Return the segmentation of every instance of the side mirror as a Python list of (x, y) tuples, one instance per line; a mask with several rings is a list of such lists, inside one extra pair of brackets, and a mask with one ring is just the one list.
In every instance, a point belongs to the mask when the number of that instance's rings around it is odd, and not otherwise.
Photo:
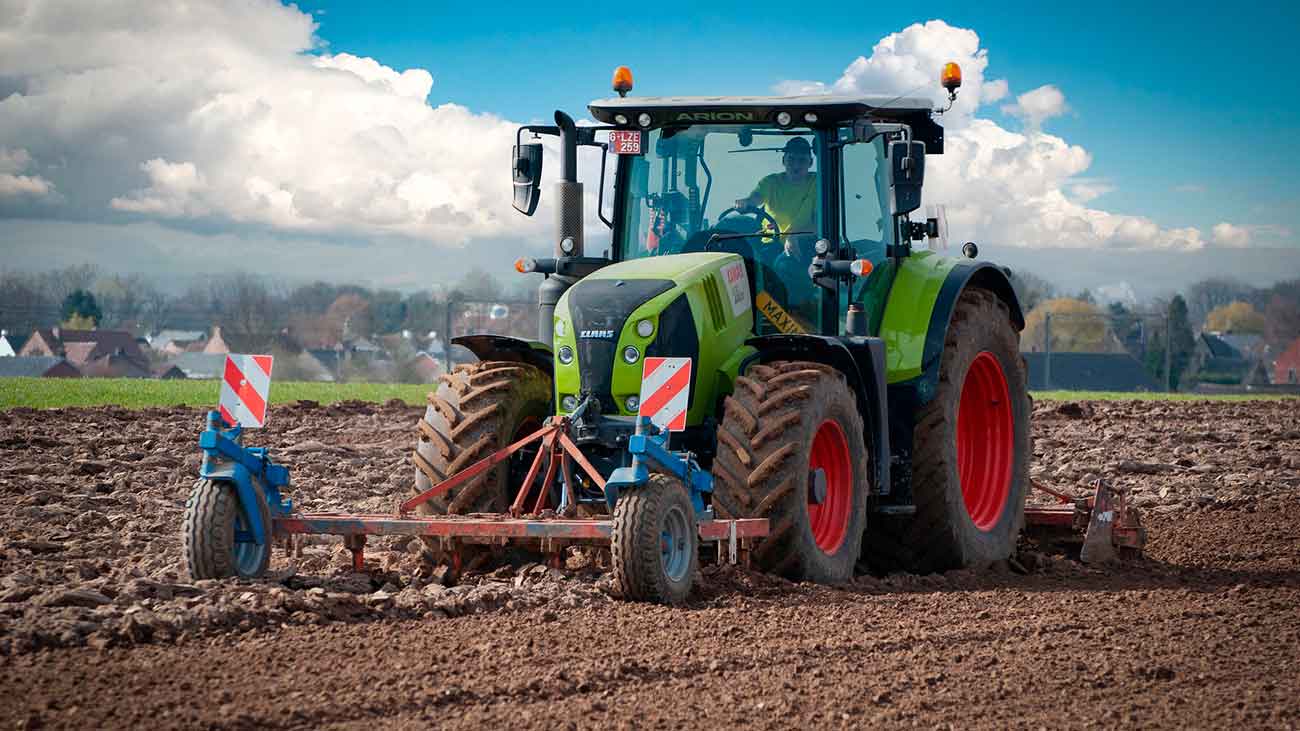
[(925, 144), (920, 142), (893, 141), (888, 145), (890, 197), (890, 213), (895, 216), (909, 213), (920, 207), (925, 160)]
[(534, 213), (540, 199), (540, 184), (543, 156), (543, 146), (539, 142), (530, 144), (516, 145), (513, 149), (512, 175), (513, 183), (513, 208), (530, 217)]

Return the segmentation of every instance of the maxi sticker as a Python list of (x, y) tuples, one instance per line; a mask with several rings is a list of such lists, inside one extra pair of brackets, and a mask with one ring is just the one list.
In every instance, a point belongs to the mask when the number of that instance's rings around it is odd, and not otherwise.
[(774, 299), (765, 290), (758, 294), (756, 301), (756, 306), (759, 312), (779, 331), (784, 334), (804, 334), (808, 331), (796, 318), (791, 315)]
[(734, 261), (723, 266), (721, 272), (726, 288), (734, 317), (738, 317), (750, 309), (748, 282), (743, 261)]

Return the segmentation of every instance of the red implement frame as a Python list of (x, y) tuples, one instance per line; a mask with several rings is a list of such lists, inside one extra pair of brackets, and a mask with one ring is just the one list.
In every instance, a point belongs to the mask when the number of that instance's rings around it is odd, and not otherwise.
[[(394, 514), (293, 514), (272, 518), (277, 537), (295, 534), (328, 534), (344, 536), (345, 545), (352, 553), (354, 570), (364, 570), (364, 549), (368, 535), (405, 535), (437, 538), (458, 564), (459, 546), (469, 543), (484, 544), (528, 543), (557, 560), (565, 547), (574, 544), (609, 544), (613, 520), (572, 518), (577, 504), (573, 489), (573, 462), (577, 464), (593, 483), (603, 491), (606, 482), (569, 436), (570, 418), (559, 415), (544, 427), (399, 504)], [(411, 514), (416, 507), (492, 469), (535, 441), (541, 445), (512, 503), (509, 516), (489, 514), (425, 516)], [(768, 519), (703, 520), (697, 524), (701, 541), (718, 541), (719, 559), (727, 558), (731, 563), (747, 563), (753, 540), (768, 535)], [(564, 476), (566, 515), (559, 516), (545, 509), (549, 490), (558, 468)], [(532, 518), (521, 518), (544, 461), (546, 465), (545, 475), (531, 507)], [(414, 463), (434, 481), (436, 474), (417, 451), (413, 456)]]
[(1031, 532), (1069, 540), (1081, 539), (1080, 558), (1084, 563), (1097, 564), (1110, 562), (1118, 558), (1135, 558), (1140, 556), (1145, 545), (1146, 535), (1137, 509), (1128, 504), (1125, 494), (1099, 479), (1091, 483), (1095, 493), (1090, 497), (1076, 498), (1033, 482), (1033, 488), (1053, 496), (1059, 501), (1057, 505), (1025, 505), (1026, 529)]

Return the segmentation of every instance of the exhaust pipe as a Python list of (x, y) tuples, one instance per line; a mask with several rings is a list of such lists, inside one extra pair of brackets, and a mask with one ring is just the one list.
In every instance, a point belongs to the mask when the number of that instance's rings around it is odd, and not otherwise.
[[(556, 185), (556, 233), (554, 252), (556, 257), (583, 257), (584, 244), (583, 235), (583, 186), (577, 179), (577, 132), (573, 118), (558, 109), (554, 115), (556, 124), (560, 131), (561, 161), (561, 179)], [(546, 277), (539, 286), (539, 340), (549, 346), (553, 346), (554, 311), (559, 299), (576, 278), (553, 274)]]

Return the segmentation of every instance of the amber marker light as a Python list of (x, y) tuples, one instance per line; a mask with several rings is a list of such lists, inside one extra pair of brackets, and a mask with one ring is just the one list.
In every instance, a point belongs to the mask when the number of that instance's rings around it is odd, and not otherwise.
[(626, 66), (619, 66), (614, 70), (612, 84), (613, 90), (617, 92), (620, 97), (624, 97), (633, 89), (633, 76), (631, 70)]
[(536, 270), (536, 262), (534, 259), (527, 257), (521, 257), (513, 264), (516, 271), (520, 273), (530, 273)]
[(941, 85), (951, 93), (961, 86), (962, 80), (961, 69), (957, 63), (949, 62), (943, 66), (941, 74)]
[(860, 259), (852, 262), (850, 266), (850, 270), (852, 274), (858, 277), (867, 277), (873, 270), (873, 266), (870, 260)]

